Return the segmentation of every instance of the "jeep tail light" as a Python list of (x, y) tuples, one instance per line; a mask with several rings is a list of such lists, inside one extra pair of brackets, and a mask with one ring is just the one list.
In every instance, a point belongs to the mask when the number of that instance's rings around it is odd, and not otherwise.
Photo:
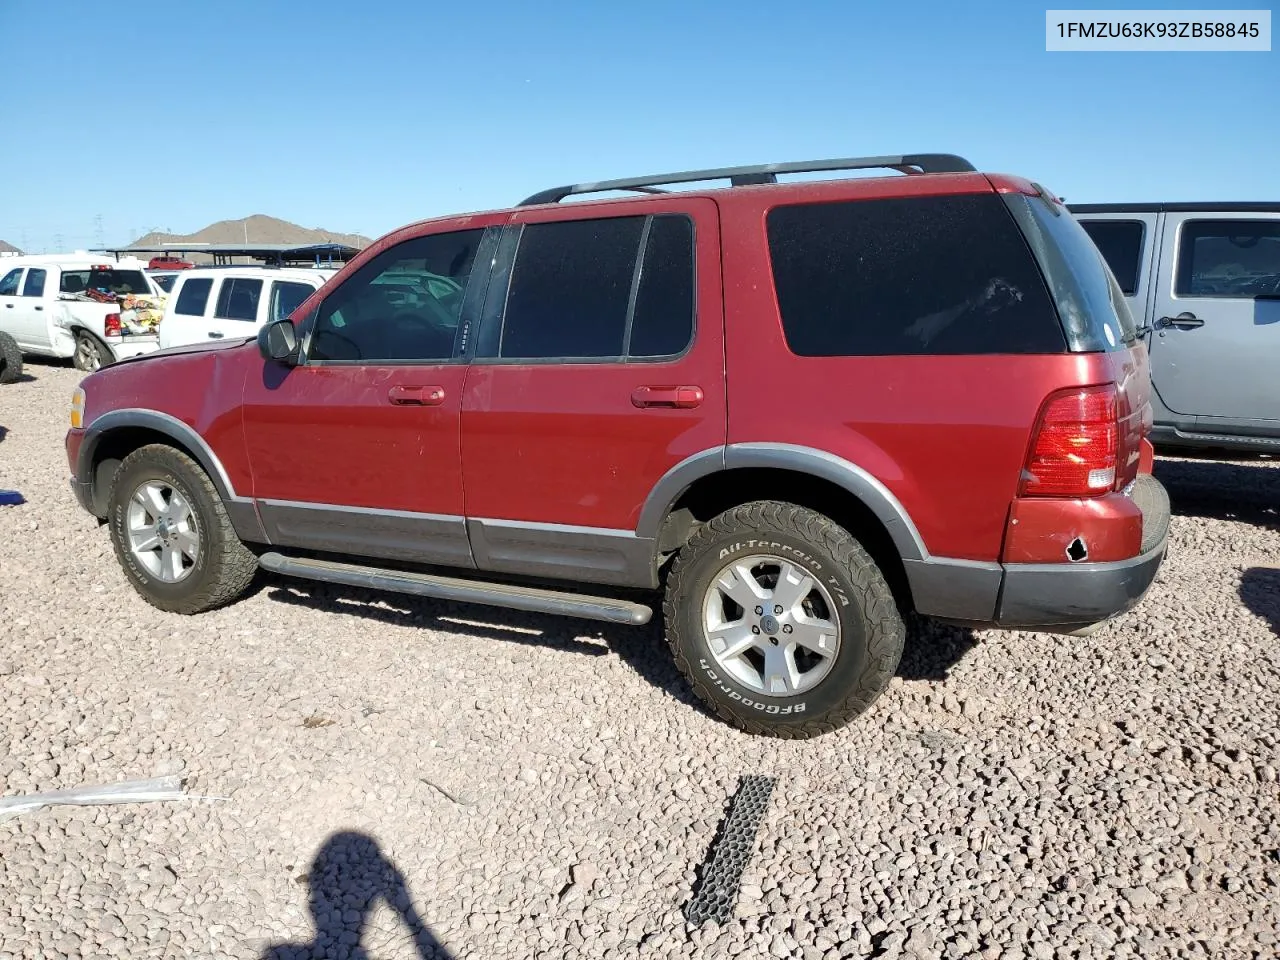
[(1116, 484), (1119, 431), (1117, 393), (1114, 385), (1060, 390), (1050, 395), (1042, 406), (1019, 490), (1019, 496), (1070, 497), (1089, 497), (1111, 492)]
[(122, 336), (121, 318), (119, 313), (110, 313), (105, 316), (104, 321), (104, 332), (107, 337), (117, 337)]

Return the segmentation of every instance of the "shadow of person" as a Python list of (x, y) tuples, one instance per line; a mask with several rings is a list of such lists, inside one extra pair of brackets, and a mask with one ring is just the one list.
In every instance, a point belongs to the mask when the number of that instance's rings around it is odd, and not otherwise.
[(1243, 575), (1239, 591), (1242, 600), (1250, 611), (1268, 621), (1273, 633), (1280, 638), (1280, 567), (1250, 567)]
[(371, 960), (364, 941), (369, 919), (380, 900), (396, 913), (406, 929), (406, 935), (396, 943), (412, 943), (422, 960), (452, 960), (452, 956), (436, 938), (413, 906), (403, 875), (384, 855), (373, 838), (361, 832), (345, 831), (333, 834), (322, 845), (305, 878), (309, 886), (309, 904), (316, 933), (312, 943), (289, 943), (272, 946), (262, 955), (262, 960), (300, 960), (304, 958), (334, 958), (338, 960)]

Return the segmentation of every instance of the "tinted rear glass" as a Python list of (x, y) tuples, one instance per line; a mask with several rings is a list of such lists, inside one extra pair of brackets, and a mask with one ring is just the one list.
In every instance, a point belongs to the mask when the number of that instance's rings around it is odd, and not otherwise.
[(203, 316), (205, 311), (212, 284), (212, 278), (188, 278), (181, 286), (174, 309), (175, 314), (194, 316)]
[(1036, 264), (1012, 217), (996, 194), (835, 202), (776, 207), (766, 217), (776, 291), (789, 349), (801, 356), (949, 354), (1062, 353), (1067, 349), (1061, 326)]
[(81, 293), (91, 289), (122, 296), (129, 294), (149, 294), (151, 290), (141, 270), (113, 269), (89, 270), (64, 271), (61, 278), (60, 291), (66, 293)]
[(1036, 196), (1007, 194), (1005, 200), (1024, 232), (1051, 290), (1072, 349), (1080, 352), (1107, 351), (1135, 341), (1137, 336), (1133, 319), (1119, 286), (1095, 244), (1074, 216), (1063, 207)]
[(1137, 292), (1143, 250), (1144, 224), (1139, 221), (1099, 220), (1081, 221), (1081, 226), (1094, 242), (1116, 279), (1125, 296), (1130, 296)]

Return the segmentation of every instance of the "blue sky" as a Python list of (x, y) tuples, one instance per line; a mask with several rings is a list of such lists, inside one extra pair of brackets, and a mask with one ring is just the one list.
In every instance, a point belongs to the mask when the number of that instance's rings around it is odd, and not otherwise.
[(970, 5), (920, 2), (650, 3), (506, 3), (220, 1), (194, 4), (2, 0), (0, 14), (6, 51), (1, 61), (0, 238), (34, 250), (96, 246), (99, 226), (106, 243), (123, 243), (151, 227), (188, 233), (215, 220), (265, 212), (309, 226), (377, 235), (421, 217), (508, 205), (541, 188), (562, 183), (721, 165), (916, 151), (960, 152), (982, 169), (1033, 176), (1071, 202), (1280, 198), (1280, 53), (1046, 53), (1043, 5), (1015, 2)]

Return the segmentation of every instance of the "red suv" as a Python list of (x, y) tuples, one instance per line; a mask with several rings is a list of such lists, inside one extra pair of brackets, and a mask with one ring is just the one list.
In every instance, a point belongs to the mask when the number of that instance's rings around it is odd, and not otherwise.
[[(424, 221), (389, 234), (362, 252), (293, 313), (245, 339), (177, 348), (114, 364), (85, 379), (76, 394), (66, 447), (80, 504), (107, 523), (123, 570), (143, 597), (160, 609), (195, 614), (240, 597), (259, 568), (291, 576), (634, 624), (649, 620), (646, 591), (664, 590), (665, 631), (677, 662), (699, 695), (723, 718), (751, 732), (801, 738), (837, 728), (868, 707), (895, 674), (909, 611), (964, 624), (1075, 633), (1131, 608), (1147, 591), (1165, 554), (1169, 501), (1151, 471), (1148, 359), (1120, 291), (1093, 244), (1058, 199), (1028, 180), (980, 173), (958, 156), (930, 154), (700, 171), (550, 189), (511, 209)], [(887, 167), (905, 174), (780, 184), (778, 174)], [(572, 194), (622, 191), (640, 196), (560, 204)], [(719, 189), (669, 192), (663, 185), (728, 179)]]

